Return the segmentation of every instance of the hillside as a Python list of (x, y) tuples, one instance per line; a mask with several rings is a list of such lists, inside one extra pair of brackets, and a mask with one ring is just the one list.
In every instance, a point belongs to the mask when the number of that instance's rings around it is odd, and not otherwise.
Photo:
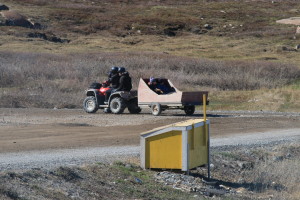
[[(253, 1), (249, 2), (243, 1), (196, 1), (192, 0), (179, 2), (170, 0), (158, 1), (134, 0), (94, 1), (90, 0), (82, 1), (75, 1), (65, 0), (59, 1), (15, 0), (1, 2), (13, 10), (17, 11), (43, 26), (43, 30), (29, 30), (25, 28), (13, 27), (1, 27), (1, 50), (21, 51), (61, 53), (70, 52), (104, 52), (148, 51), (157, 52), (164, 52), (174, 55), (181, 55), (195, 57), (203, 57), (217, 59), (244, 59), (275, 60), (299, 63), (299, 52), (284, 52), (281, 47), (293, 48), (300, 43), (300, 36), (294, 37), (297, 26), (276, 24), (276, 20), (300, 15), (300, 5), (293, 1)], [(69, 43), (58, 44), (39, 38), (39, 34), (43, 34), (69, 40)]]
[[(65, 108), (80, 107), (82, 91), (93, 81), (103, 81), (106, 73), (112, 65), (122, 65), (130, 69), (136, 83), (140, 76), (164, 76), (173, 79), (178, 77), (177, 69), (181, 71), (179, 78), (175, 83), (180, 89), (195, 90), (203, 89), (211, 91), (211, 109), (275, 110), (280, 111), (299, 111), (300, 105), (299, 79), (300, 75), (300, 51), (296, 48), (300, 43), (300, 35), (296, 33), (296, 25), (277, 24), (276, 20), (300, 15), (300, 5), (294, 1), (197, 1), (191, 0), (179, 2), (170, 0), (149, 1), (141, 0), (87, 1), (72, 0), (51, 1), (39, 0), (2, 0), (2, 4), (26, 17), (32, 22), (40, 25), (38, 29), (15, 26), (0, 25), (1, 87), (2, 107), (54, 107)], [(44, 96), (44, 90), (51, 91), (52, 97)], [(8, 95), (11, 90), (20, 92)]]

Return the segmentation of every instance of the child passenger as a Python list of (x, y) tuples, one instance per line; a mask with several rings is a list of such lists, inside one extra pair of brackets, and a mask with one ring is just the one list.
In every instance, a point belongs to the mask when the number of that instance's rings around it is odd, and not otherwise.
[(151, 89), (158, 94), (167, 94), (171, 92), (172, 91), (169, 87), (165, 85), (164, 81), (160, 79), (156, 79), (152, 77), (151, 77), (149, 82), (148, 84), (150, 89)]

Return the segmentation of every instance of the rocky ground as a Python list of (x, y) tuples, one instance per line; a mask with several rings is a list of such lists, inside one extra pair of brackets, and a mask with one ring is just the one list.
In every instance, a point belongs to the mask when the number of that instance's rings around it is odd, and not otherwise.
[[(29, 170), (19, 170), (0, 172), (0, 178), (1, 182), (0, 187), (0, 199), (205, 199), (209, 198), (218, 199), (297, 199), (299, 194), (297, 193), (300, 174), (299, 173), (299, 162), (297, 158), (300, 156), (299, 137), (298, 141), (290, 142), (270, 143), (262, 146), (258, 145), (216, 147), (212, 148), (211, 165), (211, 179), (207, 180), (207, 170), (206, 166), (197, 168), (190, 171), (189, 175), (178, 171), (156, 171), (142, 170), (138, 165), (138, 160), (133, 157), (122, 162), (111, 161), (107, 163), (101, 163), (77, 166), (63, 166), (51, 169), (37, 168), (33, 168)], [(278, 168), (273, 173), (270, 168)], [(285, 168), (281, 168), (284, 164)]]
[[(299, 182), (296, 177), (300, 177), (298, 161), (294, 162), (300, 154), (299, 144), (299, 140), (293, 142), (271, 143), (262, 146), (258, 145), (232, 146), (213, 148), (211, 170), (212, 177), (209, 181), (207, 178), (207, 168), (200, 167), (191, 171), (189, 175), (175, 173), (168, 171), (158, 172), (155, 176), (156, 181), (160, 182), (173, 188), (195, 194), (199, 196), (217, 197), (239, 199), (295, 199), (299, 198), (299, 193), (295, 191)], [(278, 170), (284, 163), (285, 168)], [(275, 166), (277, 170), (272, 169)], [(287, 194), (291, 191), (291, 195)], [(289, 173), (291, 169), (293, 172)]]
[[(0, 199), (132, 199), (201, 199), (205, 198), (234, 199), (298, 199), (299, 163), (298, 158), (300, 154), (299, 149), (300, 117), (299, 113), (294, 113), (233, 111), (223, 112), (208, 112), (208, 116), (211, 123), (211, 179), (207, 180), (207, 167), (200, 167), (193, 170), (187, 175), (179, 171), (152, 171), (139, 169), (139, 134), (154, 127), (188, 119), (179, 111), (169, 111), (158, 117), (154, 117), (146, 111), (139, 115), (112, 115), (99, 112), (93, 115), (89, 115), (80, 110), (14, 109), (1, 109), (1, 149), (0, 158), (1, 170)], [(199, 110), (194, 117), (202, 117)]]

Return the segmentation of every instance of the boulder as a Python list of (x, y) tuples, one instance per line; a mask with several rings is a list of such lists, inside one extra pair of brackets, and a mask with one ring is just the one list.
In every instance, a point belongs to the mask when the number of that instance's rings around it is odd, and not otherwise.
[(5, 21), (5, 25), (10, 26), (19, 26), (29, 28), (37, 29), (41, 29), (41, 24), (37, 23), (35, 23), (31, 22), (28, 18), (15, 11), (10, 11), (11, 10), (7, 11), (2, 11), (1, 14), (2, 17)]
[(205, 24), (204, 27), (205, 28), (209, 30), (213, 29), (213, 27), (209, 24)]
[(43, 29), (43, 26), (39, 23), (33, 23), (33, 28), (36, 29)]
[(6, 25), (11, 26), (20, 26), (29, 28), (33, 28), (33, 24), (24, 16), (15, 11), (4, 11), (2, 12), (1, 13), (2, 17), (4, 17), (6, 21)]
[(1, 26), (5, 25), (6, 19), (2, 16), (0, 14), (0, 26)]
[(292, 18), (277, 20), (276, 23), (287, 24), (300, 25), (300, 17), (290, 17)]
[[(283, 46), (281, 47), (281, 51), (296, 51), (296, 49), (294, 48)], [(280, 49), (279, 50), (280, 52)]]
[(185, 26), (185, 24), (166, 24), (167, 28), (166, 28), (163, 30), (165, 35), (172, 37), (173, 37), (177, 35), (177, 31), (182, 30)]
[(9, 10), (9, 7), (5, 6), (7, 5), (1, 4), (0, 5), (0, 11), (5, 10)]
[(244, 193), (248, 190), (244, 189), (246, 188), (240, 187), (236, 189), (236, 193), (240, 194), (243, 193)]
[(299, 25), (296, 29), (296, 34), (300, 34), (300, 27)]
[(199, 34), (201, 31), (202, 30), (198, 27), (193, 27), (191, 30), (191, 32), (195, 34)]
[(195, 34), (204, 34), (208, 32), (208, 30), (199, 28), (200, 27), (193, 27), (190, 31)]
[(164, 30), (164, 34), (168, 36), (172, 37), (176, 36), (176, 30), (175, 32), (173, 28), (167, 28), (165, 29)]
[(33, 33), (29, 33), (27, 36), (30, 38), (38, 38), (52, 42), (57, 43), (68, 43), (71, 41), (67, 39), (62, 39), (54, 35), (44, 33), (34, 32)]

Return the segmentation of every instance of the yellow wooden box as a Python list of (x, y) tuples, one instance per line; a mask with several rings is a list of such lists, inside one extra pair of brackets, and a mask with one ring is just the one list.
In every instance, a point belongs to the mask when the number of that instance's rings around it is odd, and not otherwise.
[(140, 159), (141, 157), (141, 167), (145, 168), (178, 169), (185, 171), (208, 163), (209, 131), (209, 127), (210, 121), (206, 119), (206, 123), (203, 119), (193, 119), (177, 123), (162, 127), (157, 128), (141, 134), (140, 138), (141, 150)]

